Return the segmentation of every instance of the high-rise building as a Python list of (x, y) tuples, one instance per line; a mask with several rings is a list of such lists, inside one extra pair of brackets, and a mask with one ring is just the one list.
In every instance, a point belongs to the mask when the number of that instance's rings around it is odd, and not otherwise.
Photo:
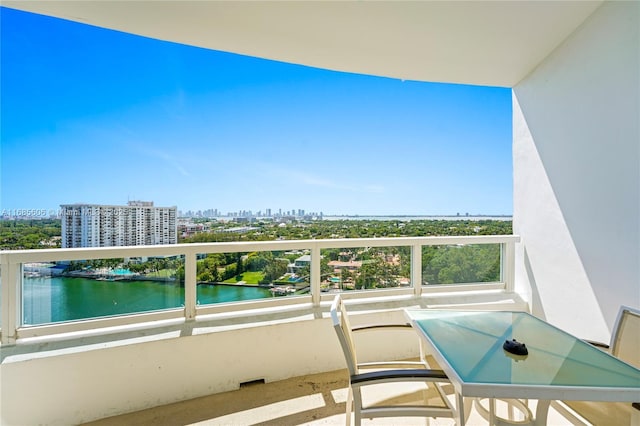
[(153, 202), (141, 201), (129, 201), (127, 206), (85, 204), (75, 204), (61, 205), (62, 243), (62, 248), (85, 247), (100, 247), (123, 246), (177, 244), (177, 207), (154, 207)]

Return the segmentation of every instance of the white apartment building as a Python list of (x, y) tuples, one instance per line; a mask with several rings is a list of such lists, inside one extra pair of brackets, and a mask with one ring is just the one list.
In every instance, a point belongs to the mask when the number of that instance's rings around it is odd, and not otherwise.
[(126, 206), (85, 204), (73, 204), (61, 205), (62, 233), (62, 248), (129, 246), (173, 244), (177, 244), (177, 207), (154, 207), (153, 202), (141, 201), (129, 201)]

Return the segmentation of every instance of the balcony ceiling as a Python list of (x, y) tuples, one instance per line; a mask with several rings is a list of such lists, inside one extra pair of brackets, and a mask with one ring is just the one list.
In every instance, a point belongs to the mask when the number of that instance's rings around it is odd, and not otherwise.
[(4, 6), (173, 42), (327, 69), (391, 77), (398, 79), (512, 87), (528, 74), (584, 21), (603, 2), (599, 1), (474, 1), (420, 2), (386, 1), (373, 2), (307, 1), (288, 2), (216, 1), (2, 1)]

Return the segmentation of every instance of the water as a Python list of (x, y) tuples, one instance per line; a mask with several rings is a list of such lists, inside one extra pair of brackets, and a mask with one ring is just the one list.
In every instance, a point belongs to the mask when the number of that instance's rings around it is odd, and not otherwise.
[[(23, 281), (24, 285), (24, 325), (32, 325), (135, 313), (184, 307), (184, 288), (177, 284), (152, 281), (102, 281), (84, 278), (55, 277), (51, 278), (31, 278), (25, 277)], [(201, 286), (197, 287), (197, 300), (200, 305), (272, 297), (271, 292), (266, 288), (231, 286)]]
[(256, 299), (270, 297), (274, 296), (268, 288), (228, 285), (198, 285), (197, 292), (197, 303), (203, 305), (208, 304)]

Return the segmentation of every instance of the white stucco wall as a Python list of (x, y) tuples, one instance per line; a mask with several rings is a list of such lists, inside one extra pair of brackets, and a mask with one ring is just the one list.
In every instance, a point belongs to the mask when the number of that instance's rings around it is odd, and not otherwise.
[(303, 374), (342, 368), (344, 362), (329, 320), (324, 319), (257, 327), (136, 343), (98, 345), (92, 348), (73, 348), (62, 351), (53, 351), (26, 359), (5, 359), (1, 367), (1, 396), (0, 425), (68, 425), (224, 391), (237, 389), (241, 382), (261, 379), (272, 381), (290, 377), (292, 372)]
[(620, 304), (640, 307), (640, 31), (640, 2), (607, 2), (513, 90), (514, 162), (514, 232), (523, 238), (516, 255), (516, 286), (518, 291), (527, 296), (534, 313), (584, 338), (607, 341)]
[[(0, 365), (0, 424), (4, 426), (47, 425), (70, 425), (202, 396), (237, 389), (240, 383), (261, 379), (270, 382), (297, 376), (347, 368), (330, 319), (306, 316), (295, 321), (240, 327), (194, 335), (179, 331), (175, 337), (133, 339), (141, 341), (116, 341), (22, 355), (6, 356)], [(418, 343), (415, 333), (385, 334), (368, 332), (358, 340), (362, 361), (373, 359), (399, 359), (418, 356)], [(392, 322), (404, 319), (400, 310), (373, 317)], [(394, 345), (380, 345), (380, 341), (393, 341)], [(361, 315), (365, 323), (371, 315)]]
[[(58, 348), (53, 337), (50, 343), (34, 343), (26, 347), (0, 348), (0, 425), (7, 426), (79, 424), (93, 420), (226, 391), (237, 389), (240, 383), (262, 379), (269, 382), (310, 374), (344, 369), (345, 379), (347, 374), (345, 361), (327, 312), (320, 313), (317, 309), (302, 309), (286, 313), (263, 314), (260, 322), (250, 315), (234, 317), (233, 326), (224, 320), (200, 321), (184, 325), (115, 336), (105, 335), (80, 341), (64, 342)], [(513, 295), (471, 293), (458, 295), (432, 295), (420, 302), (414, 299), (348, 305), (352, 325), (391, 323), (402, 323), (406, 321), (402, 308), (425, 306), (447, 308), (464, 306), (469, 309), (525, 310), (526, 304)], [(359, 362), (412, 358), (419, 356), (419, 342), (414, 330), (359, 332), (355, 337)]]

